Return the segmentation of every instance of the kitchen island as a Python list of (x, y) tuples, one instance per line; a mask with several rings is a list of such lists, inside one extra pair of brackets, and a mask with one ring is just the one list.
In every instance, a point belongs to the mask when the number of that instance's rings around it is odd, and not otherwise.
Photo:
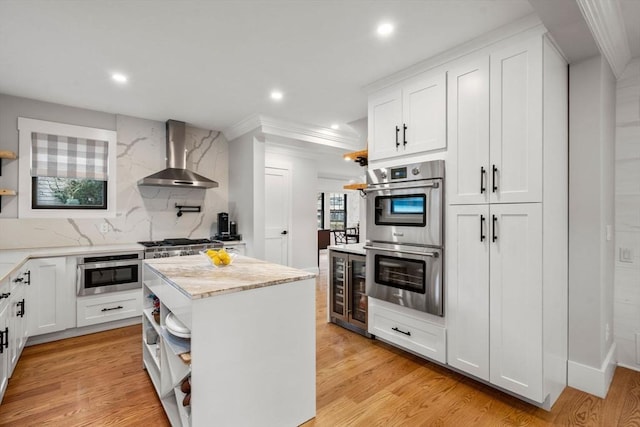
[[(315, 274), (238, 255), (230, 266), (213, 267), (204, 255), (145, 260), (143, 283), (144, 310), (143, 321), (143, 362), (173, 426), (239, 426), (292, 426), (299, 425), (315, 416)], [(170, 332), (176, 318), (189, 331), (180, 338)], [(184, 405), (186, 396), (181, 385), (190, 376), (190, 405)]]

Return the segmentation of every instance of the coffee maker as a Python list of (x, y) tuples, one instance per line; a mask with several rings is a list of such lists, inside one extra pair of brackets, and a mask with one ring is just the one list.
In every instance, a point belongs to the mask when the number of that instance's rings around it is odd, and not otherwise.
[(238, 234), (237, 227), (237, 222), (229, 220), (229, 214), (224, 212), (218, 213), (218, 217), (217, 234), (214, 236), (215, 240), (228, 241), (232, 241), (241, 240), (242, 236)]

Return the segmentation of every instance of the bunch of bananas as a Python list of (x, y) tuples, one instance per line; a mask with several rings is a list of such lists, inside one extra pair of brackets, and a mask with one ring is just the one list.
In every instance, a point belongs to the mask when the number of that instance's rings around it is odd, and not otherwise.
[(215, 266), (226, 265), (230, 264), (232, 259), (230, 255), (226, 252), (224, 248), (219, 250), (209, 249), (206, 251), (206, 255), (210, 258)]

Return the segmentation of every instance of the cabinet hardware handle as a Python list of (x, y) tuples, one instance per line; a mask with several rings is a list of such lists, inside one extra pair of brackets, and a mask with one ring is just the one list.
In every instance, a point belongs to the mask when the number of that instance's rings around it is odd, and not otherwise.
[(492, 241), (494, 242), (498, 239), (496, 233), (497, 216), (496, 215), (492, 215), (492, 224), (493, 222), (492, 229)]
[(25, 311), (25, 301), (23, 298), (23, 300), (18, 302), (17, 305), (20, 309), (17, 313), (17, 316), (22, 317), (24, 317)]
[(492, 191), (495, 193), (498, 189), (497, 185), (496, 184), (496, 174), (498, 170), (495, 164), (493, 164), (492, 167)]
[(0, 294), (0, 299), (8, 298), (11, 294), (10, 292), (6, 292), (8, 293), (4, 293)]
[(5, 330), (3, 335), (4, 337), (4, 342), (3, 344), (4, 348), (8, 348), (9, 342), (9, 332), (8, 327), (5, 327)]
[(18, 278), (16, 278), (12, 281), (15, 283), (19, 283), (24, 281), (24, 278), (20, 277)]
[(104, 308), (100, 311), (104, 312), (114, 310), (123, 309), (124, 307), (120, 305), (119, 306), (110, 308)]
[(399, 329), (400, 328), (394, 327), (391, 329), (397, 332), (401, 333), (408, 336), (411, 336), (411, 332), (409, 331), (406, 332)]
[(30, 270), (28, 270), (23, 274), (27, 276), (27, 279), (26, 284), (29, 285), (30, 285), (31, 278), (31, 274)]
[(406, 135), (407, 127), (405, 123), (403, 123), (403, 145), (406, 149), (407, 140), (406, 139)]
[(398, 126), (395, 126), (396, 135), (395, 137), (396, 141), (395, 139), (396, 150), (398, 148), (400, 144), (399, 143), (398, 136), (399, 138), (399, 130), (400, 130)]
[(486, 191), (485, 184), (486, 171), (482, 165), (481, 168), (481, 181), (480, 192), (481, 194), (485, 192)]
[(4, 353), (3, 348), (4, 350), (4, 332), (2, 331), (0, 331), (0, 354), (2, 354)]
[(484, 241), (485, 237), (486, 237), (484, 233), (484, 229), (485, 217), (482, 215), (480, 215), (480, 240), (481, 242)]

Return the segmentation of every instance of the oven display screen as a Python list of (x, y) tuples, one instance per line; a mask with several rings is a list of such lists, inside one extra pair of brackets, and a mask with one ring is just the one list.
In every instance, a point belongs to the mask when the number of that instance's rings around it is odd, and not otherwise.
[(416, 197), (392, 198), (390, 201), (390, 210), (392, 214), (424, 214), (425, 206), (425, 200), (424, 196), (418, 196)]
[(406, 179), (407, 177), (407, 170), (406, 166), (401, 168), (395, 168), (391, 169), (391, 172), (390, 176), (392, 180), (402, 179)]

